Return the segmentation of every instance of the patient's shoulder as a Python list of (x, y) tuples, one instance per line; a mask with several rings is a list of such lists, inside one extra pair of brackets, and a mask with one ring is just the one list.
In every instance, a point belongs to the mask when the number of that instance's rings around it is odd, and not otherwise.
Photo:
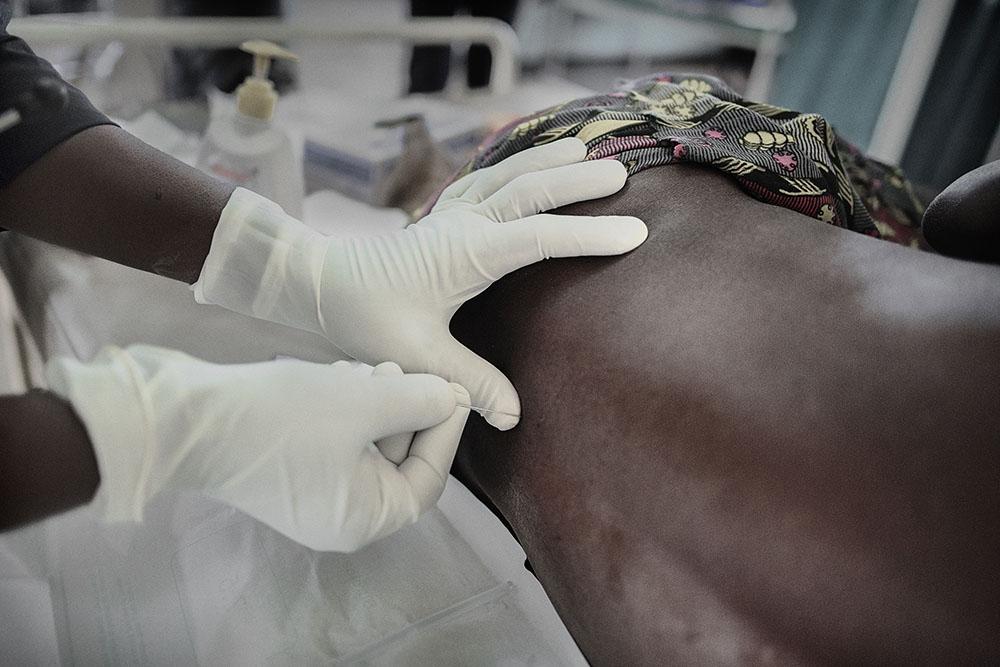
[(926, 237), (933, 247), (941, 253), (967, 259), (1000, 263), (1000, 161), (995, 161), (971, 171), (954, 182), (933, 200), (924, 215), (923, 222)]

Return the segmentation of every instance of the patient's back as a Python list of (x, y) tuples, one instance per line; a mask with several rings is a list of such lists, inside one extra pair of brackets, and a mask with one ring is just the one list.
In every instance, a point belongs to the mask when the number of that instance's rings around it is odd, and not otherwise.
[(696, 167), (671, 165), (637, 173), (617, 196), (570, 207), (577, 213), (638, 215), (651, 227), (648, 241), (626, 257), (548, 261), (514, 273), (462, 308), (451, 326), (457, 337), (508, 374), (521, 394), (524, 418), (515, 430), (500, 434), (478, 419), (469, 420), (455, 472), (496, 506), (521, 541), (535, 572), (588, 659), (597, 664), (642, 664), (825, 661), (919, 661), (997, 658), (1000, 598), (995, 569), (998, 539), (998, 417), (990, 398), (998, 396), (1000, 272), (867, 238), (749, 198), (724, 175)]

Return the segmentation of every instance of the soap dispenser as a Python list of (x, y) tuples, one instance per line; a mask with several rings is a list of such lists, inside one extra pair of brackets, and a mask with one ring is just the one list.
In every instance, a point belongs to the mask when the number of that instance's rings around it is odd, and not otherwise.
[(253, 191), (274, 201), (292, 216), (301, 217), (304, 188), (301, 161), (296, 160), (289, 135), (271, 121), (278, 96), (268, 76), (272, 58), (279, 58), (297, 61), (297, 56), (277, 45), (263, 40), (254, 40), (241, 43), (241, 49), (254, 56), (253, 72), (236, 90), (236, 111), (213, 118), (208, 127), (199, 152), (197, 166), (213, 176)]

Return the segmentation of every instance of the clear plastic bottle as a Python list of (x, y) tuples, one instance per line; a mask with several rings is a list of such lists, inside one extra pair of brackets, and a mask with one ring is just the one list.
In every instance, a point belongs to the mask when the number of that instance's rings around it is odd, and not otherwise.
[(301, 217), (304, 191), (302, 165), (296, 156), (289, 136), (271, 121), (278, 96), (271, 81), (267, 78), (271, 58), (298, 59), (295, 55), (276, 45), (261, 39), (242, 43), (241, 48), (254, 55), (254, 71), (236, 90), (237, 107), (235, 111), (212, 118), (198, 154), (197, 167), (214, 176), (253, 191), (274, 201), (292, 216)]

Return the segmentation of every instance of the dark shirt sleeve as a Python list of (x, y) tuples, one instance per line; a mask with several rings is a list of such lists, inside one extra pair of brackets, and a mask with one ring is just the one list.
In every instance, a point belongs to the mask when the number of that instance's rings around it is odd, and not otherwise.
[[(67, 102), (56, 108), (38, 108), (26, 114), (17, 125), (0, 133), (0, 188), (4, 187), (25, 169), (51, 149), (78, 132), (92, 126), (112, 123), (107, 117), (96, 110), (79, 90), (64, 82), (68, 96)], [(0, 0), (0, 115), (12, 108), (22, 106), (26, 96), (30, 96), (39, 80), (48, 79), (63, 82), (49, 63), (35, 55), (24, 41), (7, 33), (7, 27), (11, 14), (10, 2)]]

